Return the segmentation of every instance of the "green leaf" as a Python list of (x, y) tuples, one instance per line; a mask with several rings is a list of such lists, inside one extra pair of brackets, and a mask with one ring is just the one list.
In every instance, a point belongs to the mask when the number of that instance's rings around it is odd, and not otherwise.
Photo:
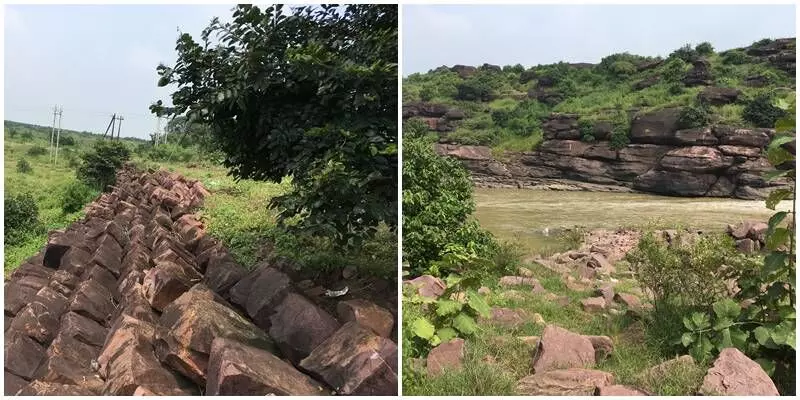
[(775, 189), (769, 194), (766, 200), (766, 205), (768, 209), (774, 210), (777, 205), (783, 200), (787, 199), (793, 195), (793, 191), (790, 189)]
[(436, 314), (440, 316), (444, 316), (457, 313), (462, 309), (463, 304), (457, 301), (446, 299), (440, 299), (436, 301)]
[(764, 264), (763, 275), (768, 276), (775, 272), (780, 270), (784, 268), (788, 259), (787, 253), (774, 251), (765, 256), (764, 260)]
[(478, 326), (474, 319), (470, 316), (462, 312), (455, 317), (453, 321), (453, 327), (463, 334), (466, 335), (470, 335), (474, 334), (478, 330)]
[(694, 312), (691, 317), (692, 321), (698, 330), (706, 329), (711, 327), (710, 318), (707, 314), (698, 312)]
[(687, 332), (682, 335), (680, 342), (684, 347), (687, 347), (694, 342), (694, 337), (692, 333), (688, 332)]
[(437, 335), (433, 335), (429, 340), (430, 344), (434, 347), (438, 346), (442, 342), (439, 336)]
[(759, 344), (764, 345), (770, 340), (770, 331), (766, 328), (762, 326), (760, 326), (753, 330), (754, 337)]
[(435, 328), (433, 324), (423, 317), (418, 317), (412, 325), (412, 333), (416, 336), (428, 340), (433, 337), (435, 332)]
[(776, 228), (771, 235), (767, 236), (765, 247), (770, 250), (774, 250), (783, 245), (788, 243), (791, 232), (789, 229), (783, 228)]
[(721, 350), (725, 348), (733, 347), (730, 329), (725, 328), (720, 333), (719, 341), (716, 346), (717, 350)]
[(694, 331), (698, 330), (698, 329), (691, 319), (688, 317), (683, 317), (683, 323), (687, 330)]
[(744, 351), (748, 337), (750, 332), (744, 331), (736, 327), (730, 328), (730, 336), (733, 346), (739, 349)]
[(796, 140), (795, 136), (793, 135), (780, 134), (775, 136), (768, 145), (769, 148), (777, 148), (787, 143), (792, 142)]
[(436, 333), (436, 337), (437, 335), (443, 343), (444, 341), (445, 343), (458, 336), (458, 332), (454, 329), (450, 327), (440, 328)]
[(771, 232), (783, 221), (788, 214), (788, 212), (786, 211), (781, 211), (776, 213), (771, 217), (770, 218), (768, 222), (768, 231)]
[(713, 326), (713, 330), (717, 331), (721, 331), (725, 330), (733, 325), (733, 320), (732, 320), (727, 317), (723, 317), (716, 320)]
[(712, 307), (717, 317), (721, 319), (728, 319), (735, 320), (739, 315), (741, 311), (741, 307), (738, 303), (731, 299), (726, 299), (719, 301), (715, 302)]
[(794, 159), (794, 155), (786, 150), (780, 147), (774, 147), (768, 149), (767, 154), (767, 159), (773, 166), (777, 166)]
[(489, 306), (484, 300), (482, 296), (473, 289), (469, 289), (467, 292), (467, 296), (468, 306), (475, 311), (480, 315), (484, 317), (488, 317), (491, 311)]
[(462, 278), (462, 277), (456, 274), (449, 274), (445, 279), (446, 287), (451, 288), (457, 285), (461, 282)]

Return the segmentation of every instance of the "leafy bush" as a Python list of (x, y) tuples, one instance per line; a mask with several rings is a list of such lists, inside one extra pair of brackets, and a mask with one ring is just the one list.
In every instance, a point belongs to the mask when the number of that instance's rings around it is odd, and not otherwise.
[(23, 158), (18, 161), (16, 166), (17, 172), (25, 174), (33, 172), (33, 169), (31, 165), (27, 160)]
[[(492, 236), (478, 226), (476, 221), (470, 219), (475, 207), (472, 195), (472, 184), (467, 171), (456, 159), (441, 157), (434, 152), (432, 142), (423, 138), (408, 138), (404, 143), (403, 172), (403, 229), (404, 259), (409, 262), (412, 274), (417, 275), (428, 272), (435, 262), (441, 259), (449, 247), (455, 245), (470, 249), (472, 253), (488, 256), (492, 253), (495, 245)], [(440, 268), (435, 272), (444, 276), (451, 271), (445, 271)]]
[(695, 52), (699, 55), (704, 56), (708, 56), (713, 54), (714, 53), (714, 49), (711, 43), (707, 42), (702, 42), (695, 47)]
[(578, 122), (580, 134), (581, 134), (581, 140), (587, 142), (591, 142), (595, 141), (594, 132), (594, 125), (592, 121), (585, 119), (580, 119)]
[(626, 61), (617, 61), (612, 64), (611, 69), (612, 73), (616, 76), (621, 77), (626, 77), (635, 74), (637, 71), (635, 65), (630, 62)]
[(154, 161), (173, 161), (188, 162), (193, 160), (199, 152), (199, 150), (184, 147), (177, 144), (168, 143), (166, 144), (161, 144), (157, 146), (153, 146), (148, 149), (146, 155), (147, 159)]
[(466, 101), (489, 101), (494, 97), (492, 87), (486, 82), (475, 79), (471, 79), (457, 85), (457, 92), (456, 99)]
[(621, 149), (630, 143), (630, 121), (626, 113), (622, 110), (618, 110), (615, 116), (612, 120), (612, 129), (609, 140), (611, 149)]
[(124, 144), (118, 141), (109, 141), (102, 140), (95, 142), (93, 149), (81, 155), (82, 163), (76, 170), (78, 179), (91, 187), (104, 192), (108, 186), (114, 184), (116, 180), (116, 172), (124, 163), (130, 159), (130, 151)]
[(702, 105), (692, 105), (682, 108), (678, 116), (677, 125), (678, 129), (682, 129), (697, 128), (705, 126), (709, 124), (711, 119), (711, 115), (708, 106), (700, 104)]
[(67, 186), (63, 195), (61, 203), (63, 213), (72, 213), (81, 210), (85, 204), (91, 201), (96, 194), (89, 186), (80, 181), (74, 181)]
[(777, 107), (772, 104), (772, 96), (766, 93), (762, 93), (746, 103), (742, 114), (742, 118), (758, 127), (773, 127), (778, 119), (782, 118), (785, 114), (785, 111)]
[(723, 55), (722, 60), (723, 63), (729, 65), (740, 65), (748, 63), (751, 59), (744, 51), (738, 50), (730, 50)]
[(7, 129), (8, 136), (11, 138), (15, 138), (18, 134), (19, 133), (17, 129), (13, 128), (9, 128), (11, 129)]
[(24, 141), (29, 141), (33, 139), (33, 134), (28, 129), (21, 134), (21, 139)]
[(62, 146), (74, 146), (76, 143), (74, 137), (65, 135), (66, 136), (62, 136), (59, 140), (59, 145)]
[(48, 153), (48, 150), (43, 147), (38, 145), (34, 145), (27, 150), (26, 154), (32, 156), (38, 156), (43, 155)]
[(689, 67), (689, 65), (682, 59), (678, 57), (674, 57), (669, 59), (664, 66), (662, 74), (665, 82), (674, 84), (679, 82), (682, 86), (682, 81)]
[(41, 225), (38, 219), (38, 210), (37, 205), (32, 195), (28, 193), (12, 194), (7, 193), (4, 197), (4, 227), (5, 231), (4, 242), (7, 245), (17, 245), (23, 240), (26, 234), (35, 233), (41, 230)]
[(690, 44), (687, 44), (676, 50), (670, 54), (668, 58), (679, 59), (687, 63), (690, 63), (699, 58), (699, 54), (696, 50), (692, 48)]

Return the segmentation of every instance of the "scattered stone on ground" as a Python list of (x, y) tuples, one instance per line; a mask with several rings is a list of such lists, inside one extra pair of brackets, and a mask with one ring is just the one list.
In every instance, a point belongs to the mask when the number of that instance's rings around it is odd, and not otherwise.
[(404, 282), (404, 284), (408, 284), (417, 288), (417, 292), (420, 296), (432, 298), (437, 298), (443, 294), (446, 289), (446, 285), (441, 279), (428, 275), (423, 275), (416, 278)]
[(577, 367), (576, 368), (594, 367), (595, 363), (595, 350), (590, 341), (585, 337), (554, 325), (547, 325), (542, 335), (535, 355), (533, 361), (533, 369), (536, 374), (550, 370)]
[(603, 312), (606, 308), (606, 300), (602, 297), (593, 297), (587, 298), (581, 300), (580, 302), (583, 310), (589, 312)]
[(426, 360), (426, 365), (427, 371), (430, 376), (438, 376), (446, 370), (460, 370), (462, 366), (465, 348), (465, 341), (460, 338), (455, 338), (446, 343), (441, 344), (431, 350)]
[(535, 373), (535, 374), (524, 377), (517, 382), (516, 393), (520, 395), (535, 396), (589, 396), (594, 395), (598, 388), (614, 384), (614, 379), (613, 375), (607, 372), (596, 370), (577, 368), (568, 368)]
[(614, 349), (614, 345), (612, 339), (607, 336), (601, 336), (585, 335), (584, 337), (588, 339), (592, 345), (595, 351), (595, 360), (599, 362), (600, 361), (605, 359), (610, 356)]

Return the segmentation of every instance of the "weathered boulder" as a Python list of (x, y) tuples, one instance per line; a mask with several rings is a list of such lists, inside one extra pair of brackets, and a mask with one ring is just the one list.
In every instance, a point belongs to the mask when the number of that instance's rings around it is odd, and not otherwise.
[(71, 337), (81, 342), (98, 347), (103, 346), (109, 330), (93, 320), (73, 312), (67, 312), (61, 319), (61, 325), (60, 334)]
[(88, 317), (103, 325), (107, 323), (115, 309), (113, 295), (109, 290), (95, 279), (90, 279), (83, 282), (76, 288), (76, 292), (69, 307), (69, 310)]
[(228, 290), (248, 274), (247, 270), (235, 261), (231, 255), (227, 254), (222, 257), (214, 257), (210, 258), (204, 272), (203, 283), (210, 288), (221, 295), (227, 296)]
[(580, 302), (583, 310), (589, 312), (603, 312), (606, 308), (606, 300), (602, 297), (593, 297), (591, 298), (582, 299)]
[[(21, 333), (43, 344), (49, 344), (54, 338), (59, 327), (59, 320), (60, 314), (55, 310), (51, 311), (43, 304), (39, 302), (34, 302), (29, 304), (16, 315), (11, 323), (10, 330)], [(64, 305), (66, 305), (66, 299), (64, 299)]]
[(525, 323), (525, 316), (523, 312), (509, 308), (501, 307), (492, 307), (489, 318), (480, 318), (481, 321), (509, 328), (515, 328)]
[(271, 326), (269, 330), (269, 334), (287, 358), (296, 364), (306, 357), (318, 346), (332, 335), (339, 329), (340, 325), (331, 315), (299, 294), (289, 293), (276, 308), (275, 312), (271, 317)]
[(753, 158), (761, 156), (762, 151), (760, 148), (752, 147), (741, 146), (727, 145), (721, 145), (717, 147), (723, 155), (732, 156), (740, 156)]
[(449, 69), (458, 74), (462, 78), (467, 78), (477, 73), (477, 68), (472, 66), (460, 65), (455, 65)]
[(667, 195), (674, 195), (694, 197), (705, 195), (718, 180), (716, 175), (712, 174), (697, 174), (686, 171), (660, 171), (652, 170), (636, 177), (633, 181), (634, 188), (642, 191)]
[(570, 368), (540, 372), (536, 372), (535, 374), (524, 377), (517, 382), (516, 393), (520, 395), (535, 396), (589, 396), (594, 395), (598, 388), (614, 384), (614, 376), (607, 372), (595, 370), (578, 368)]
[(22, 378), (7, 371), (4, 371), (3, 388), (5, 396), (12, 396), (16, 394), (19, 390), (26, 386), (29, 382)]
[(391, 340), (378, 336), (370, 330), (353, 321), (345, 324), (332, 336), (313, 350), (309, 356), (301, 361), (299, 366), (337, 390), (338, 393), (348, 395), (397, 395), (397, 375), (396, 371), (397, 357), (397, 347)]
[(726, 145), (748, 146), (749, 147), (762, 148), (768, 144), (770, 139), (769, 131), (761, 129), (739, 128), (719, 125), (713, 127), (714, 134), (719, 138), (721, 144)]
[(535, 374), (551, 370), (576, 367), (581, 368), (594, 366), (596, 361), (594, 348), (589, 340), (585, 337), (554, 325), (547, 325), (542, 335), (535, 355), (533, 361), (533, 369)]
[(382, 337), (389, 337), (394, 326), (394, 319), (391, 312), (373, 303), (363, 299), (356, 299), (338, 302), (337, 311), (340, 321), (345, 322), (354, 321), (371, 330)]
[(595, 357), (596, 361), (604, 360), (613, 352), (614, 348), (613, 342), (611, 338), (607, 336), (599, 336), (588, 335), (584, 336), (589, 340), (595, 350)]
[(193, 285), (201, 280), (202, 276), (194, 269), (171, 261), (162, 261), (153, 268), (146, 271), (142, 282), (143, 292), (145, 297), (154, 309), (162, 311), (172, 302), (190, 289)]
[(426, 360), (426, 369), (429, 376), (438, 376), (446, 370), (456, 371), (461, 369), (463, 361), (465, 341), (460, 338), (455, 338), (446, 343), (442, 343), (430, 351)]
[(659, 165), (664, 169), (670, 171), (688, 171), (694, 173), (705, 173), (719, 171), (731, 166), (733, 162), (732, 158), (724, 156), (720, 151), (713, 147), (701, 146), (693, 146), (680, 148), (667, 152), (662, 158)]
[(709, 127), (704, 127), (700, 128), (694, 128), (678, 130), (674, 132), (674, 140), (676, 144), (684, 146), (712, 146), (718, 144), (719, 140), (717, 138)]
[(259, 274), (250, 283), (244, 284), (245, 279), (240, 280), (231, 291), (232, 300), (234, 300), (234, 291), (236, 291), (236, 299), (243, 297), (245, 292), (247, 292), (243, 305), (249, 316), (253, 319), (254, 323), (263, 329), (268, 330), (271, 324), (270, 318), (277, 306), (291, 290), (291, 280), (287, 275), (274, 268), (269, 267), (261, 269)]
[(760, 365), (746, 356), (736, 348), (726, 348), (721, 351), (719, 356), (704, 378), (700, 391), (704, 395), (749, 396), (778, 396), (779, 393), (775, 385)]
[(651, 113), (635, 116), (631, 122), (631, 131), (630, 138), (632, 143), (667, 144), (672, 144), (674, 133), (677, 128), (677, 123), (680, 112), (679, 108), (668, 108)]
[(711, 86), (703, 89), (698, 95), (698, 101), (712, 105), (723, 105), (736, 102), (741, 93), (739, 89), (734, 88), (718, 87)]
[(302, 395), (307, 396), (324, 395), (325, 391), (320, 383), (301, 373), (292, 366), (271, 353), (262, 349), (248, 346), (238, 341), (224, 338), (217, 338), (212, 341), (208, 364), (208, 374), (205, 389), (205, 395), (245, 395), (254, 396), (277, 395)]
[(417, 292), (420, 296), (432, 298), (437, 298), (443, 294), (446, 288), (445, 284), (441, 279), (428, 275), (423, 275), (414, 279), (403, 282), (409, 284), (417, 288)]
[(104, 383), (97, 374), (88, 367), (79, 365), (76, 361), (59, 354), (54, 354), (44, 361), (36, 372), (35, 379), (46, 382), (51, 382), (72, 385), (85, 389), (95, 394), (101, 394)]
[(686, 74), (683, 79), (683, 83), (687, 86), (710, 85), (713, 83), (713, 76), (711, 72), (711, 64), (706, 58), (699, 58), (691, 62), (693, 66)]

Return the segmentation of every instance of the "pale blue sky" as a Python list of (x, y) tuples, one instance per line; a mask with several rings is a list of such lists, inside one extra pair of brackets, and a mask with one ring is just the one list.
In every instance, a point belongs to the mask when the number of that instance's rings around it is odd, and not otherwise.
[(50, 126), (52, 119), (52, 105), (63, 104), (62, 128), (102, 133), (106, 129), (111, 113), (123, 114), (122, 136), (148, 137), (156, 129), (156, 118), (149, 113), (148, 106), (157, 99), (167, 99), (171, 91), (157, 86), (156, 66), (161, 62), (172, 64), (176, 58), (175, 45), (179, 26), (182, 31), (198, 35), (215, 15), (230, 20), (232, 4), (222, 5), (4, 5), (4, 85), (4, 119)]
[(479, 65), (485, 63), (504, 65), (522, 64), (528, 66), (558, 62), (599, 62), (602, 57), (623, 51), (650, 56), (665, 55), (687, 43), (711, 42), (717, 51), (746, 46), (760, 38), (795, 37), (795, 5), (492, 5), (405, 5), (403, 11), (403, 74), (428, 71), (442, 65)]

